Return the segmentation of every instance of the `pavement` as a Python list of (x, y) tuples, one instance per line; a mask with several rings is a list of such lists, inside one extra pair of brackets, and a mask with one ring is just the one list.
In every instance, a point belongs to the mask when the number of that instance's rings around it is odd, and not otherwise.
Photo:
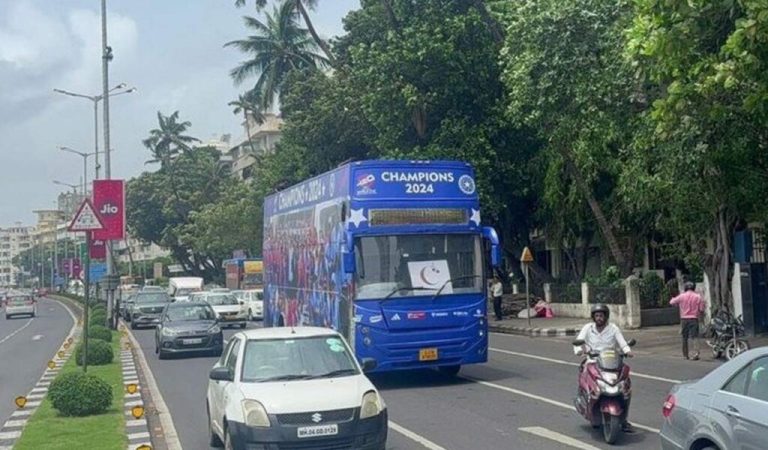
[[(391, 421), (387, 449), (419, 450), (504, 449), (522, 448), (535, 450), (580, 448), (589, 450), (614, 448), (604, 444), (599, 434), (574, 412), (571, 402), (575, 390), (579, 358), (573, 355), (569, 337), (535, 337), (491, 332), (488, 363), (463, 367), (458, 377), (450, 377), (428, 370), (378, 374), (371, 376), (386, 401)], [(628, 363), (632, 366), (634, 394), (630, 418), (639, 430), (636, 434), (622, 436), (618, 446), (629, 449), (659, 449), (658, 431), (662, 423), (661, 406), (670, 388), (680, 381), (699, 378), (723, 363), (706, 358), (701, 361), (686, 361), (675, 354), (679, 337), (677, 327), (660, 327), (666, 330), (631, 330), (626, 335), (637, 339), (636, 357)], [(154, 353), (153, 330), (138, 330), (133, 332), (171, 417), (173, 429), (183, 450), (208, 450), (205, 402), (209, 371), (217, 358), (203, 356), (160, 360)], [(162, 430), (153, 430), (154, 448), (164, 448)], [(231, 336), (236, 330), (226, 330), (225, 337)], [(550, 328), (543, 323), (538, 328)]]

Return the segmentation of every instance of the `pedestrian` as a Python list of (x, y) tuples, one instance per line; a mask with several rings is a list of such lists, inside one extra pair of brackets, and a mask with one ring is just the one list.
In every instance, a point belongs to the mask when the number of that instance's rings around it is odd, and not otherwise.
[(503, 286), (498, 276), (494, 275), (491, 287), (491, 291), (495, 316), (497, 321), (502, 320), (502, 311), (501, 307), (502, 303)]
[(704, 311), (705, 304), (701, 296), (695, 292), (695, 285), (691, 282), (684, 283), (684, 292), (670, 300), (670, 305), (676, 305), (679, 307), (681, 323), (682, 347), (683, 357), (689, 360), (689, 354), (688, 339), (692, 340), (695, 354), (691, 359), (695, 360), (699, 360), (700, 353), (699, 348), (699, 319)]

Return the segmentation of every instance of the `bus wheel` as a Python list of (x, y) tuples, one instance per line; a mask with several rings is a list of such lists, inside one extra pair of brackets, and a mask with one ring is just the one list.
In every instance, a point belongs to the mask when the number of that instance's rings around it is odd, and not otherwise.
[(446, 375), (451, 376), (456, 376), (459, 372), (461, 368), (461, 365), (453, 365), (449, 366), (442, 366), (438, 367), (439, 372)]

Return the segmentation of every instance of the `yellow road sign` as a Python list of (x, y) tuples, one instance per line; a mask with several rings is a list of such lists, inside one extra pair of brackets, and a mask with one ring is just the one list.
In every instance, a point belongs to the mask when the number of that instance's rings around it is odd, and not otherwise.
[(129, 394), (133, 394), (137, 392), (138, 390), (138, 385), (134, 383), (131, 383), (126, 385), (126, 390)]
[(531, 250), (526, 246), (523, 251), (522, 255), (521, 256), (521, 262), (526, 263), (530, 263), (534, 261), (534, 259)]
[(134, 406), (131, 411), (132, 414), (135, 419), (140, 419), (144, 414), (144, 407), (142, 406)]
[(24, 408), (27, 402), (27, 398), (24, 396), (17, 396), (14, 401), (16, 405), (19, 409)]

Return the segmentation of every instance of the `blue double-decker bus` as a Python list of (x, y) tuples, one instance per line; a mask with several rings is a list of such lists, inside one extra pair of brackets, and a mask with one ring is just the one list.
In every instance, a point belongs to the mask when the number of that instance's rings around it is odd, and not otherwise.
[(473, 169), (468, 163), (449, 161), (405, 161), (377, 160), (350, 163), (269, 196), (264, 201), (264, 234), (265, 326), (323, 326), (335, 329), (347, 337), (359, 359), (372, 358), (377, 362), (375, 371), (383, 371), (435, 367), (449, 373), (457, 373), (461, 365), (487, 362), (487, 317), (486, 310), (487, 268), (499, 264), (498, 237), (493, 228), (481, 226), (481, 213)]

